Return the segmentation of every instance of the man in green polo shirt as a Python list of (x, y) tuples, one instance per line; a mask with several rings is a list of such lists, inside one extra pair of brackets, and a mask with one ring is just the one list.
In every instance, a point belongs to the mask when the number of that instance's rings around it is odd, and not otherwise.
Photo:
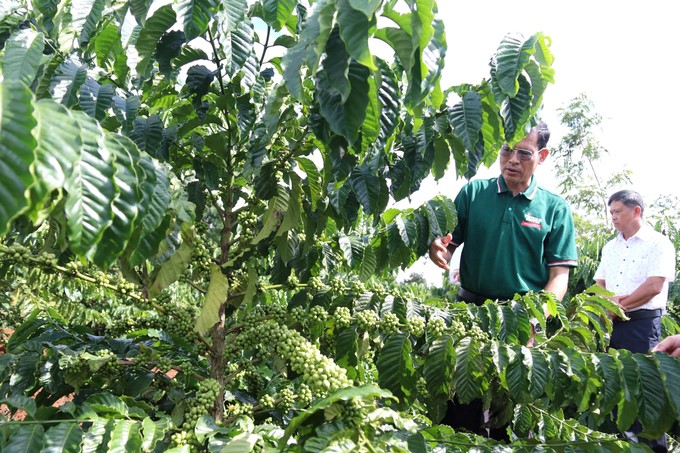
[(430, 259), (445, 270), (457, 246), (466, 243), (461, 255), (459, 300), (482, 305), (486, 299), (511, 300), (515, 293), (523, 294), (530, 291), (548, 290), (560, 300), (567, 291), (569, 268), (577, 265), (573, 220), (570, 208), (562, 198), (538, 186), (534, 173), (550, 154), (546, 147), (550, 134), (546, 124), (541, 121), (514, 149), (505, 144), (499, 153), (501, 176), (492, 179), (471, 181), (462, 188), (455, 200), (458, 216), (458, 223), (454, 231), (433, 241), (429, 248)]
[[(461, 189), (455, 200), (458, 216), (458, 223), (454, 231), (433, 241), (429, 249), (430, 259), (445, 270), (457, 246), (465, 244), (461, 254), (459, 300), (480, 305), (487, 300), (511, 300), (514, 295), (543, 290), (551, 292), (560, 300), (566, 292), (570, 267), (576, 266), (577, 258), (573, 220), (570, 208), (562, 198), (538, 186), (534, 173), (550, 154), (546, 147), (550, 134), (546, 124), (541, 121), (514, 149), (504, 144), (499, 153), (501, 175), (492, 179), (471, 181)], [(459, 405), (450, 400), (447, 412), (441, 423), (483, 434), (483, 409), (481, 399), (466, 405)], [(504, 429), (489, 432), (490, 437), (507, 441)]]

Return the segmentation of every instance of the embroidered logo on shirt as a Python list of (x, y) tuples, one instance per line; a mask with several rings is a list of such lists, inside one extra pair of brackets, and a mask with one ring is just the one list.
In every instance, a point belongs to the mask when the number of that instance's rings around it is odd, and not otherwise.
[(520, 224), (523, 226), (541, 229), (542, 223), (542, 219), (536, 217), (528, 213), (526, 214), (525, 215), (525, 220)]

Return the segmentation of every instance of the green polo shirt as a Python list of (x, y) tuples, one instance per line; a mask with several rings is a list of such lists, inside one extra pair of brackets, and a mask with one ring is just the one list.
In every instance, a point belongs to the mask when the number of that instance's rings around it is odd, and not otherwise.
[(510, 298), (516, 293), (543, 290), (548, 280), (550, 266), (566, 266), (573, 267), (577, 265), (577, 257), (573, 219), (569, 206), (562, 198), (538, 186), (535, 177), (526, 191), (513, 197), (502, 176), (492, 179), (471, 181), (462, 188), (455, 200), (458, 214), (458, 224), (453, 233), (453, 245), (465, 244), (461, 254), (460, 277), (462, 287), (470, 291), (494, 298)]

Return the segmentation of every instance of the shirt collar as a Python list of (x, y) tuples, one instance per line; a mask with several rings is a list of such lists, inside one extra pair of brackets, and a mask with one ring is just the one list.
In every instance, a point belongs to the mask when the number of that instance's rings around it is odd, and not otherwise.
[[(645, 223), (643, 223), (638, 231), (632, 236), (628, 240), (635, 238), (635, 239), (643, 241), (649, 240), (653, 237), (654, 229), (650, 226)], [(621, 232), (619, 232), (618, 237), (620, 240), (625, 241)]]
[[(520, 195), (522, 195), (529, 200), (533, 199), (536, 193), (538, 188), (538, 184), (536, 179), (532, 174), (531, 182), (528, 188), (524, 192), (520, 192)], [(497, 194), (510, 191), (502, 175), (497, 178)]]

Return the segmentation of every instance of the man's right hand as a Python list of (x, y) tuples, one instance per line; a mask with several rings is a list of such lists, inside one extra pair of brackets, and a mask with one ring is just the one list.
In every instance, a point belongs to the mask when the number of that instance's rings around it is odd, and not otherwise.
[(451, 250), (448, 249), (448, 245), (452, 239), (451, 233), (449, 233), (443, 237), (439, 237), (432, 242), (429, 248), (429, 258), (439, 267), (446, 270), (450, 270), (448, 264), (451, 259), (453, 254)]

